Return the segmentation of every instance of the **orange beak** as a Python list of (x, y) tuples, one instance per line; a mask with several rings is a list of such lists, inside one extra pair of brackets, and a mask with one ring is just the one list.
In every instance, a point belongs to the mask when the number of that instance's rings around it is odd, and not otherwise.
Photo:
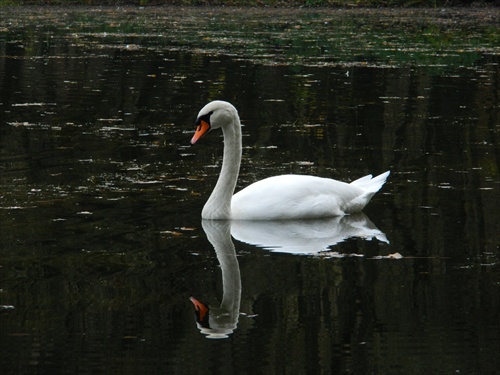
[(191, 140), (191, 145), (193, 145), (204, 135), (210, 130), (210, 124), (207, 122), (203, 120), (201, 120), (196, 130), (194, 135)]
[(208, 306), (204, 303), (199, 301), (192, 297), (190, 297), (190, 299), (194, 306), (198, 315), (199, 321), (203, 321), (203, 320), (207, 314), (208, 314), (209, 310)]

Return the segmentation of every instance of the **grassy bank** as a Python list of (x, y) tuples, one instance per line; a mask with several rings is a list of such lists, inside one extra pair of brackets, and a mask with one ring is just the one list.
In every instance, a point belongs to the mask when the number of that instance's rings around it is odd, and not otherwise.
[(392, 0), (0, 0), (0, 6), (42, 5), (57, 5), (61, 6), (72, 5), (137, 5), (141, 6), (154, 5), (172, 5), (197, 6), (201, 5), (216, 6), (270, 6), (274, 7), (299, 6), (308, 6), (313, 7), (317, 6), (328, 7), (438, 7), (461, 6), (475, 6), (498, 5), (500, 0)]

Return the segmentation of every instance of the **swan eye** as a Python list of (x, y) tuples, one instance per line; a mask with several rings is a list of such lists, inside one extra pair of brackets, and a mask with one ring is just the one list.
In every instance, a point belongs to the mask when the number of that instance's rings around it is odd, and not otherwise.
[(208, 113), (197, 118), (196, 125), (201, 126), (201, 123), (204, 122), (208, 123), (210, 126), (210, 118), (213, 113), (213, 111), (212, 111)]

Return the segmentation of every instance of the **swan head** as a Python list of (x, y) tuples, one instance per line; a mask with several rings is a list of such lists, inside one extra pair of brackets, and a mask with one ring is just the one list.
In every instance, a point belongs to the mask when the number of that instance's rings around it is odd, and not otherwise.
[(228, 102), (217, 100), (209, 103), (202, 108), (199, 113), (196, 122), (197, 127), (194, 135), (191, 140), (191, 145), (194, 145), (195, 143), (212, 129), (223, 128), (227, 126), (230, 126), (235, 123), (235, 118), (238, 118), (238, 114), (236, 108)]

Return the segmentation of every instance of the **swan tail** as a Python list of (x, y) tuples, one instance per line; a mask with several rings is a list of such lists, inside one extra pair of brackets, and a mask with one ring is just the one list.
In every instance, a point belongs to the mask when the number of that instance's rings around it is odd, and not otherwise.
[(380, 190), (380, 189), (385, 183), (391, 171), (387, 171), (377, 176), (372, 178), (372, 175), (368, 175), (360, 178), (350, 183), (352, 185), (358, 187), (366, 191), (366, 192), (375, 193)]
[(390, 170), (372, 178), (372, 175), (368, 175), (354, 181), (350, 185), (354, 186), (362, 190), (364, 192), (350, 201), (344, 211), (348, 214), (359, 212), (364, 208), (375, 194), (384, 184), (386, 180), (390, 173)]

